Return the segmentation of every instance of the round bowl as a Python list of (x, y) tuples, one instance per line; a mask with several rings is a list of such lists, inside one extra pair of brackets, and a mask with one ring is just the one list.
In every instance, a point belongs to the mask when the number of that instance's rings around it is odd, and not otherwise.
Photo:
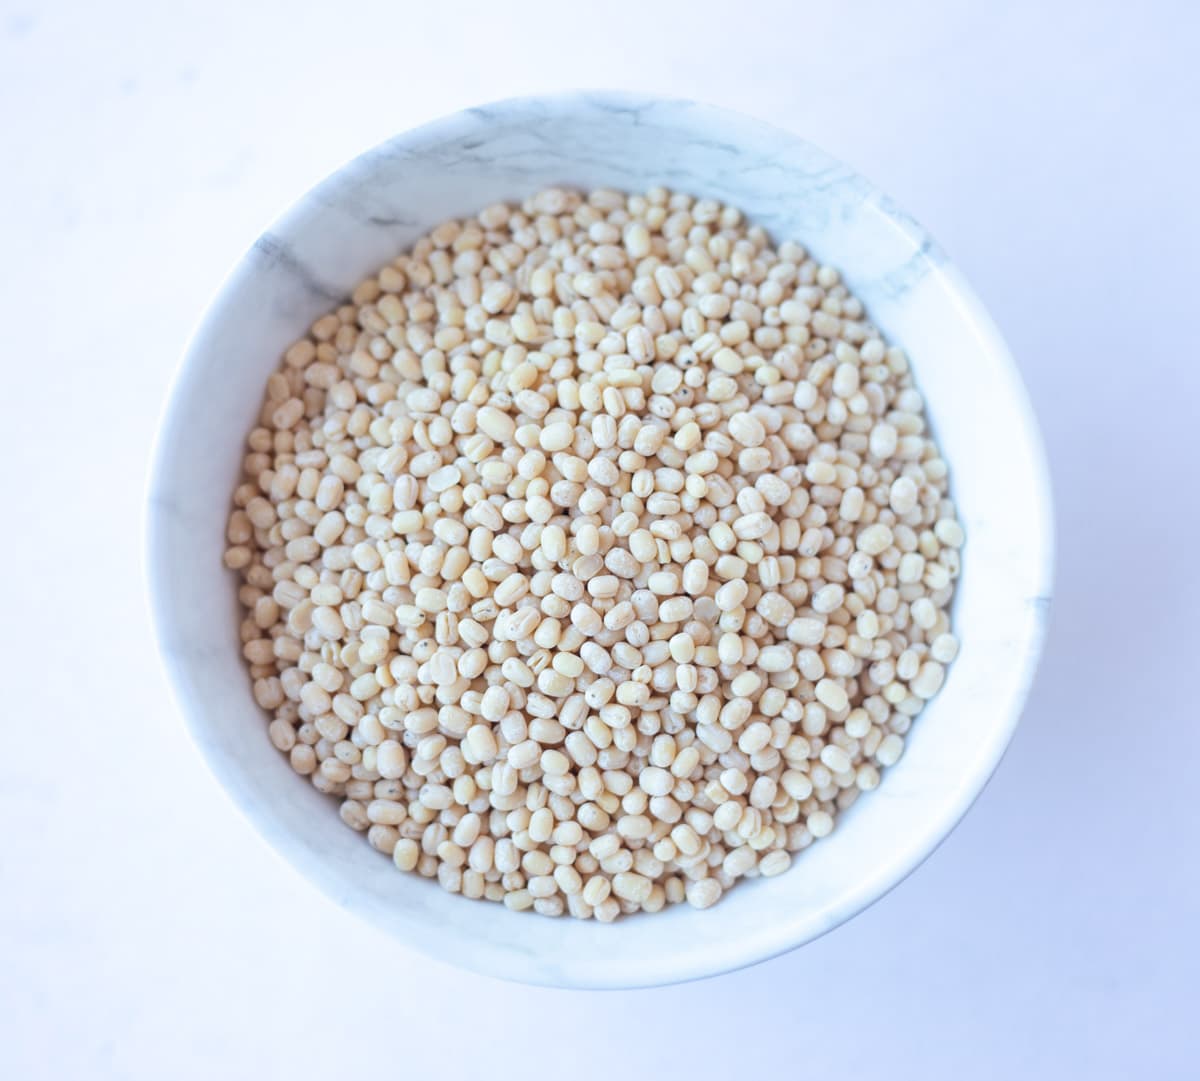
[[(312, 882), (345, 907), (430, 956), (499, 977), (547, 985), (600, 988), (646, 986), (703, 977), (746, 965), (799, 946), (860, 912), (910, 873), (955, 826), (988, 780), (1013, 734), (1042, 642), (1051, 588), (1052, 529), (1047, 477), (1038, 431), (1006, 346), (977, 298), (923, 229), (862, 177), (795, 135), (737, 115), (694, 103), (617, 94), (578, 93), (501, 102), (463, 112), (396, 137), (351, 162), (298, 201), (245, 255), (208, 309), (176, 377), (159, 437), (148, 508), (148, 580), (162, 655), (193, 736), (216, 776), (260, 833)], [(779, 240), (794, 239), (837, 268), (889, 340), (906, 348), (951, 472), (952, 488), (968, 539), (952, 619), (962, 647), (942, 690), (914, 723), (902, 760), (783, 876), (742, 882), (709, 911), (681, 906), (608, 924), (521, 914), (445, 892), (434, 882), (401, 873), (340, 821), (334, 803), (297, 777), (270, 743), (240, 655), (235, 580), (222, 564), (225, 523), (247, 433), (254, 422), (266, 379), (286, 346), (361, 280), (439, 222), (501, 200), (517, 200), (549, 184), (641, 190), (656, 184), (732, 203)]]

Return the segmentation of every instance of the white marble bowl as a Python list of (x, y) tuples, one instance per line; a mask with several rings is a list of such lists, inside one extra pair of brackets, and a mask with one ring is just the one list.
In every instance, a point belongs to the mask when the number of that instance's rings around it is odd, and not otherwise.
[[(744, 966), (805, 943), (859, 912), (910, 873), (954, 827), (991, 775), (1012, 735), (1039, 653), (1051, 590), (1052, 526), (1046, 474), (1037, 428), (1005, 344), (973, 293), (924, 230), (860, 176), (798, 137), (749, 119), (696, 104), (610, 94), (569, 94), (475, 108), (399, 136), (356, 159), (302, 198), (255, 244), (229, 277), (200, 326), (176, 380), (160, 435), (148, 514), (149, 585), (163, 656), (192, 734), (219, 780), (264, 837), (329, 896), (416, 949), (468, 968), (515, 980), (573, 987), (629, 987), (692, 979)], [(363, 278), (441, 220), (550, 184), (641, 190), (656, 183), (733, 203), (780, 241), (793, 238), (839, 269), (890, 341), (907, 348), (946, 459), (968, 539), (953, 619), (963, 646), (942, 690), (913, 726), (904, 758), (783, 876), (740, 883), (714, 908), (701, 912), (684, 905), (608, 925), (524, 914), (445, 893), (437, 884), (398, 871), (339, 820), (335, 805), (295, 775), (266, 737), (266, 719), (253, 702), (239, 649), (234, 577), (222, 568), (223, 530), (247, 432), (253, 423), (265, 383), (283, 349)]]

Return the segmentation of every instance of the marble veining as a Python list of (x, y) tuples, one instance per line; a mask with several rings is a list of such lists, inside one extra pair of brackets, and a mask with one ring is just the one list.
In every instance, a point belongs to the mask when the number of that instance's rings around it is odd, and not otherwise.
[(253, 249), (264, 261), (268, 270), (272, 272), (278, 270), (291, 276), (303, 289), (305, 293), (319, 298), (329, 305), (337, 305), (344, 300), (344, 291), (322, 283), (314, 270), (300, 261), (286, 242), (268, 232), (256, 242)]
[[(434, 956), (492, 974), (535, 983), (598, 987), (637, 986), (691, 979), (748, 964), (812, 940), (879, 898), (917, 866), (949, 832), (979, 793), (1011, 737), (1036, 663), (1049, 607), (1053, 542), (1048, 487), (1039, 436), (1005, 345), (964, 280), (918, 224), (857, 174), (792, 134), (693, 102), (587, 92), (480, 106), (397, 137), (356, 159), (303, 198), (254, 245), (214, 302), (177, 376), (159, 442), (148, 515), (149, 584), (161, 646), (183, 713), (212, 768), (257, 829), (316, 884), (345, 907)], [(343, 826), (324, 797), (297, 780), (266, 739), (264, 717), (254, 705), (239, 654), (233, 578), (221, 567), (224, 521), (245, 434), (253, 422), (264, 384), (282, 350), (361, 279), (439, 221), (552, 183), (637, 189), (659, 183), (732, 202), (779, 240), (795, 239), (840, 270), (889, 340), (906, 347), (947, 460), (968, 539), (953, 620), (964, 645), (942, 691), (914, 724), (904, 759), (840, 820), (835, 833), (806, 852), (779, 879), (744, 883), (707, 912), (682, 907), (609, 926), (517, 914), (447, 894), (435, 885), (400, 873)]]

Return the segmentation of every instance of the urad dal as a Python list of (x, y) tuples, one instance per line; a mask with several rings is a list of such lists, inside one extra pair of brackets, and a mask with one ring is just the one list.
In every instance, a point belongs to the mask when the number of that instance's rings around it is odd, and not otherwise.
[(790, 242), (776, 248), (734, 208), (657, 188), (640, 195), (554, 190), (441, 225), (354, 290), (351, 301), (317, 320), (270, 377), (228, 526), (227, 565), (241, 575), (241, 642), (272, 742), (315, 787), (340, 801), (341, 818), (402, 869), (436, 879), (448, 890), (544, 914), (610, 919), (683, 901), (704, 909), (742, 878), (779, 875), (900, 757), (911, 721), (938, 690), (957, 648), (947, 615), (964, 539), (905, 355), (885, 343), (833, 270)]

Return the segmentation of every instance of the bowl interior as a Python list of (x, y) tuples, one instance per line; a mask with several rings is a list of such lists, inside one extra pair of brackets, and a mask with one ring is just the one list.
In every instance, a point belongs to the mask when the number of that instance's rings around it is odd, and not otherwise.
[[(233, 273), (205, 318), (178, 377), (160, 437), (149, 512), (149, 583), (164, 655), (191, 730), (221, 781), (268, 840), (336, 900), (431, 955), (496, 975), (538, 983), (603, 987), (651, 984), (711, 974), (761, 959), (818, 936), (870, 903), (912, 870), (953, 827), (982, 787), (1010, 738), (1038, 651), (1049, 593), (1050, 521), (1039, 439), (1003, 343), (973, 295), (924, 232), (863, 179), (800, 139), (756, 122), (699, 105), (615, 96), (580, 95), (511, 102), (475, 109), (401, 136), (362, 156), (313, 191), (257, 242)], [(284, 348), (364, 277), (441, 220), (554, 183), (641, 190), (656, 183), (733, 203), (780, 241), (793, 238), (839, 269), (890, 341), (907, 349), (951, 472), (952, 488), (968, 535), (953, 621), (963, 646), (943, 689), (912, 727), (905, 755), (876, 790), (843, 815), (834, 834), (809, 849), (779, 879), (744, 882), (705, 913), (684, 906), (610, 925), (527, 916), (446, 894), (435, 884), (399, 873), (340, 822), (333, 804), (297, 778), (269, 743), (240, 658), (234, 581), (221, 565), (225, 519), (243, 448), (268, 375)]]

